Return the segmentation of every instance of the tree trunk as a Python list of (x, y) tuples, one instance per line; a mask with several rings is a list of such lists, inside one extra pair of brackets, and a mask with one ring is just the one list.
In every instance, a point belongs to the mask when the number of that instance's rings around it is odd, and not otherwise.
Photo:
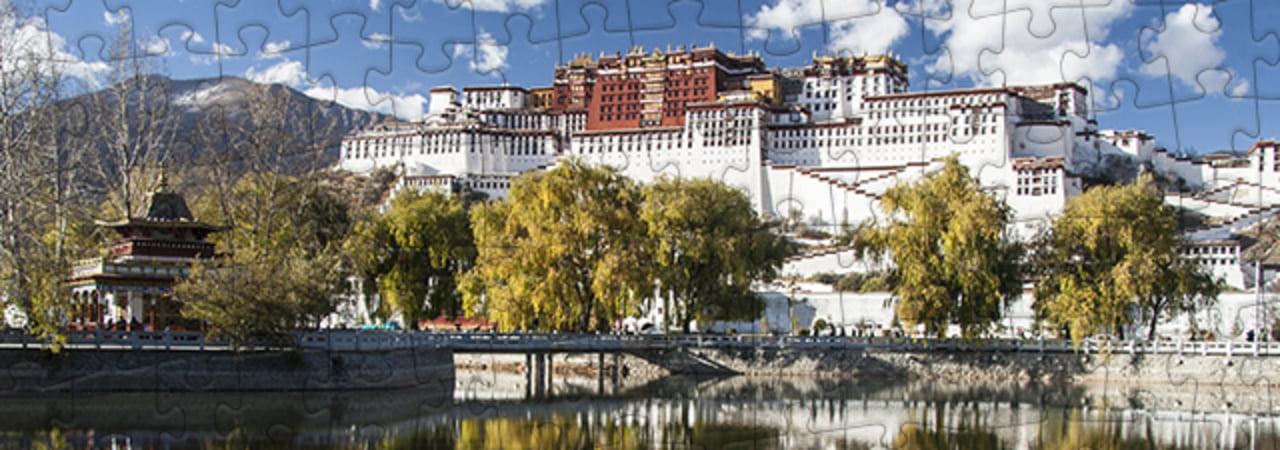
[(1158, 321), (1159, 314), (1153, 313), (1150, 319), (1149, 327), (1148, 340), (1156, 340), (1156, 332)]

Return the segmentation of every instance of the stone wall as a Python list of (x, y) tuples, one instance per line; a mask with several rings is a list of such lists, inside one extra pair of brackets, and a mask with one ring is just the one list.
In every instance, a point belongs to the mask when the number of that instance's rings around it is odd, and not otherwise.
[(1280, 386), (1280, 357), (1256, 357), (1245, 354), (1232, 356), (1188, 354), (1132, 354), (1121, 351), (1109, 354), (1051, 353), (980, 351), (885, 351), (854, 349), (775, 348), (741, 349), (692, 348), (649, 352), (637, 355), (650, 364), (662, 367), (672, 373), (709, 374), (713, 373), (779, 376), (902, 378), (952, 380), (994, 380), (1056, 382), (1104, 381), (1115, 383), (1155, 384), (1178, 384), (1193, 382), (1201, 385)]
[[(620, 378), (625, 384), (643, 383), (668, 375), (740, 375), (806, 377), (840, 377), (878, 379), (914, 379), (970, 382), (982, 380), (1049, 383), (1098, 382), (1141, 385), (1251, 386), (1262, 387), (1280, 386), (1280, 357), (1256, 357), (1244, 353), (1231, 356), (1190, 354), (1132, 354), (1122, 351), (1105, 354), (978, 351), (891, 351), (885, 350), (758, 347), (754, 348), (686, 348), (623, 353), (616, 359)], [(458, 354), (460, 372), (495, 373), (523, 376), (528, 374), (524, 355)], [(596, 354), (552, 354), (553, 379), (598, 379), (599, 359)], [(615, 358), (608, 354), (605, 359), (605, 378), (611, 378)]]
[(432, 388), (446, 389), (451, 397), (455, 377), (452, 351), (445, 347), (420, 347), (422, 348), (375, 351), (343, 351), (310, 349), (269, 351), (175, 350), (67, 350), (57, 353), (33, 349), (0, 350), (0, 393), (87, 392), (141, 392), (312, 391)]

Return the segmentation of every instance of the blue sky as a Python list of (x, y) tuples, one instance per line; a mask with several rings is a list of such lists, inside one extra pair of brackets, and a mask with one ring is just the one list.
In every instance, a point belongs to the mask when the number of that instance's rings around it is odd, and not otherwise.
[(1172, 151), (1202, 152), (1250, 147), (1255, 140), (1276, 137), (1280, 105), (1280, 6), (1272, 0), (1234, 0), (1191, 3), (1163, 0), (920, 0), (883, 2), (871, 0), (685, 0), (672, 2), (637, 0), (363, 0), (359, 1), (245, 0), (200, 1), (52, 0), (29, 4), (12, 0), (30, 14), (24, 22), (6, 24), (4, 32), (26, 36), (38, 31), (51, 33), (46, 48), (91, 87), (110, 70), (103, 57), (120, 24), (131, 24), (133, 35), (156, 69), (178, 79), (232, 75), (288, 84), (315, 97), (414, 119), (426, 109), (426, 90), (439, 85), (468, 86), (507, 83), (529, 87), (550, 84), (554, 65), (578, 54), (623, 51), (634, 45), (648, 49), (712, 43), (726, 51), (760, 53), (771, 67), (804, 65), (815, 51), (854, 54), (893, 52), (910, 65), (911, 91), (980, 86), (1076, 81), (1090, 87), (1101, 128), (1145, 129)]

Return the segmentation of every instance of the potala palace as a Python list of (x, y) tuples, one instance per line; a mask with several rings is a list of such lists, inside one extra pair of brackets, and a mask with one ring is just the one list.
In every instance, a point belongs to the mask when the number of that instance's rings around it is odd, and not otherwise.
[[(939, 158), (956, 153), (988, 189), (1005, 200), (1015, 212), (1020, 236), (1031, 236), (1090, 183), (1116, 182), (1149, 170), (1172, 187), (1165, 201), (1200, 215), (1204, 225), (1186, 234), (1188, 257), (1201, 259), (1234, 289), (1254, 289), (1254, 263), (1241, 260), (1241, 232), (1280, 211), (1280, 143), (1260, 141), (1245, 154), (1218, 153), (1195, 158), (1176, 157), (1156, 146), (1154, 138), (1142, 131), (1102, 130), (1090, 114), (1087, 89), (1072, 83), (917, 92), (908, 91), (907, 66), (891, 55), (856, 57), (818, 56), (804, 67), (769, 69), (758, 55), (725, 53), (712, 47), (680, 48), (665, 51), (633, 49), (623, 55), (579, 56), (555, 70), (551, 87), (490, 86), (431, 89), (429, 113), (420, 120), (383, 125), (348, 136), (342, 144), (339, 168), (362, 174), (379, 167), (394, 167), (401, 175), (397, 188), (458, 190), (464, 187), (501, 199), (517, 174), (554, 166), (561, 158), (576, 157), (614, 167), (644, 182), (662, 174), (721, 179), (746, 191), (761, 214), (778, 217), (797, 217), (810, 226), (832, 231), (878, 214), (877, 201), (890, 186), (915, 179), (935, 167)], [(829, 250), (796, 257), (783, 273), (805, 275), (866, 269), (844, 252)], [(1266, 268), (1264, 280), (1275, 280), (1274, 268)]]

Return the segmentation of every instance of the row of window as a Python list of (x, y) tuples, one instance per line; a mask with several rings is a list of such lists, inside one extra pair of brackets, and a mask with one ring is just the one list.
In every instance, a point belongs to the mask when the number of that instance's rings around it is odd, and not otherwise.
[(1211, 247), (1191, 247), (1183, 251), (1184, 255), (1216, 255), (1227, 254), (1234, 255), (1237, 249), (1233, 247), (1228, 247), (1215, 246)]

